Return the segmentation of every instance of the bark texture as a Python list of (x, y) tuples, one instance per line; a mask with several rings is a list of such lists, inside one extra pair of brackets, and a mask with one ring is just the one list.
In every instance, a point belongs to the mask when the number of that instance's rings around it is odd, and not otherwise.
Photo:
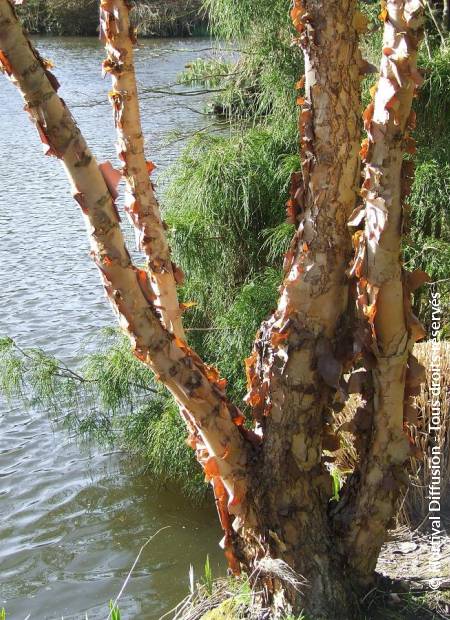
[(232, 518), (237, 517), (236, 527), (250, 516), (246, 497), (249, 445), (246, 432), (243, 428), (243, 415), (225, 397), (225, 383), (214, 369), (205, 365), (183, 340), (168, 332), (162, 324), (159, 311), (155, 308), (146, 272), (135, 267), (125, 246), (109, 176), (96, 162), (67, 107), (56, 91), (59, 85), (25, 35), (18, 21), (13, 7), (8, 0), (0, 0), (0, 60), (5, 72), (20, 91), (25, 101), (25, 108), (36, 126), (44, 146), (44, 152), (61, 160), (71, 183), (74, 197), (80, 206), (85, 220), (91, 247), (91, 254), (100, 272), (104, 287), (122, 328), (130, 337), (136, 356), (150, 367), (183, 407), (186, 421), (191, 431), (190, 442), (214, 487), (221, 522), (225, 531), (225, 549), (232, 568), (237, 571), (238, 567), (232, 552)]
[(411, 180), (412, 163), (404, 158), (405, 153), (414, 153), (414, 142), (410, 134), (414, 126), (415, 113), (411, 110), (413, 98), (422, 80), (415, 63), (422, 30), (422, 6), (420, 0), (389, 0), (382, 6), (381, 19), (385, 22), (380, 77), (371, 102), (363, 114), (367, 137), (362, 146), (362, 155), (365, 162), (361, 195), (364, 203), (352, 215), (350, 225), (359, 229), (354, 234), (355, 256), (351, 271), (357, 278), (357, 303), (365, 328), (360, 339), (363, 345), (363, 355), (371, 367), (372, 385), (368, 395), (366, 411), (361, 409), (358, 422), (360, 430), (368, 429), (363, 438), (365, 444), (360, 452), (360, 464), (349, 484), (336, 516), (336, 525), (344, 531), (346, 552), (355, 574), (364, 582), (373, 577), (378, 555), (386, 536), (388, 526), (395, 513), (397, 498), (406, 476), (402, 468), (411, 451), (405, 426), (410, 405), (411, 389), (420, 374), (420, 367), (411, 354), (414, 342), (425, 334), (411, 312), (410, 291), (402, 266), (401, 245), (404, 200)]
[[(132, 343), (136, 356), (151, 368), (176, 399), (190, 432), (189, 441), (214, 489), (220, 520), (225, 532), (224, 547), (232, 570), (238, 573), (241, 563), (258, 581), (275, 610), (305, 611), (316, 620), (357, 618), (353, 575), (363, 581), (373, 575), (376, 560), (395, 506), (402, 464), (410, 452), (404, 424), (421, 370), (410, 354), (413, 343), (422, 333), (411, 312), (410, 290), (417, 277), (404, 274), (400, 258), (403, 201), (412, 170), (403, 153), (413, 151), (411, 102), (420, 78), (415, 65), (421, 25), (420, 0), (390, 0), (381, 7), (385, 28), (381, 76), (373, 100), (363, 116), (368, 136), (361, 151), (365, 164), (361, 206), (356, 208), (360, 170), (360, 79), (369, 66), (360, 57), (358, 38), (367, 25), (354, 0), (294, 0), (292, 14), (297, 43), (304, 51), (306, 75), (299, 80), (299, 115), (301, 171), (293, 175), (287, 215), (297, 228), (285, 261), (285, 272), (279, 302), (273, 315), (263, 323), (247, 366), (249, 392), (246, 399), (254, 414), (254, 431), (245, 430), (243, 414), (225, 397), (226, 383), (214, 368), (208, 367), (184, 342), (169, 249), (145, 158), (139, 114), (127, 4), (121, 0), (101, 0), (101, 22), (108, 55), (103, 67), (113, 78), (112, 101), (128, 192), (127, 208), (148, 261), (149, 274), (135, 267), (125, 246), (115, 202), (115, 176), (110, 165), (98, 165), (62, 99), (57, 94), (58, 82), (23, 33), (9, 0), (0, 0), (0, 65), (23, 95), (28, 113), (38, 129), (46, 153), (61, 159), (86, 222), (92, 253), (111, 304)], [(334, 514), (329, 511), (332, 486), (327, 464), (340, 443), (332, 430), (332, 410), (343, 406), (347, 387), (341, 376), (353, 363), (353, 343), (347, 267), (352, 255), (352, 240), (348, 230), (349, 218), (356, 250), (350, 272), (356, 279), (362, 330), (356, 335), (367, 367), (365, 395), (369, 421), (361, 435), (361, 462)]]
[[(100, 0), (100, 31), (108, 55), (103, 64), (103, 74), (110, 74), (113, 88), (109, 95), (113, 109), (114, 121), (118, 137), (117, 149), (119, 158), (124, 164), (122, 171), (126, 181), (125, 209), (136, 231), (138, 246), (146, 255), (150, 289), (153, 294), (152, 305), (159, 310), (164, 327), (176, 336), (181, 346), (186, 349), (185, 338), (175, 283), (183, 277), (181, 270), (172, 263), (164, 226), (150, 176), (154, 168), (153, 162), (146, 161), (140, 115), (137, 86), (135, 73), (133, 47), (136, 43), (134, 30), (130, 25), (129, 13), (132, 5), (123, 0)], [(225, 532), (224, 544), (230, 566), (236, 572), (240, 571), (232, 549), (233, 531), (228, 502), (233, 501), (220, 473), (214, 456), (224, 452), (217, 453), (211, 445), (205, 442), (199, 424), (190, 414), (185, 402), (176, 398), (189, 432), (189, 442), (212, 485), (222, 526)], [(207, 373), (215, 382), (215, 386), (225, 390), (226, 382), (220, 379), (215, 369), (208, 368)], [(242, 425), (243, 419), (241, 414), (233, 407), (234, 424)], [(240, 501), (244, 501), (244, 486), (241, 480)], [(190, 354), (197, 364), (203, 364), (191, 350)], [(227, 451), (227, 440), (223, 437), (219, 438)], [(238, 520), (235, 525), (236, 530), (242, 521)]]
[(135, 39), (129, 20), (129, 4), (123, 0), (100, 0), (100, 24), (101, 34), (105, 42), (107, 57), (103, 64), (103, 71), (110, 74), (113, 88), (109, 95), (114, 114), (114, 121), (118, 136), (117, 152), (119, 157), (124, 163), (123, 172), (126, 182), (126, 210), (132, 223), (136, 230), (138, 248), (145, 252), (152, 290), (155, 294), (155, 304), (160, 310), (162, 319), (166, 328), (180, 338), (185, 339), (177, 295), (174, 271), (170, 256), (170, 252), (158, 204), (150, 178), (154, 165), (145, 159), (144, 144), (140, 116), (137, 87), (135, 75), (133, 47)]
[(259, 332), (252, 357), (247, 362), (249, 389), (246, 401), (252, 406), (257, 431), (263, 438), (255, 495), (260, 531), (255, 535), (261, 548), (272, 557), (281, 558), (298, 573), (307, 577), (308, 583), (301, 596), (292, 588), (290, 593), (295, 609), (299, 598), (312, 617), (348, 617), (353, 603), (345, 579), (345, 562), (336, 555), (328, 522), (327, 509), (331, 495), (331, 479), (323, 459), (323, 449), (337, 450), (337, 438), (331, 434), (331, 406), (340, 386), (341, 373), (347, 361), (347, 350), (344, 342), (348, 289), (346, 269), (352, 248), (347, 221), (356, 204), (359, 173), (360, 121), (360, 79), (365, 67), (358, 48), (358, 34), (366, 26), (353, 0), (307, 0), (295, 3), (292, 13), (298, 43), (305, 53), (305, 76), (297, 86), (306, 90), (300, 98), (301, 173), (293, 175), (291, 198), (287, 205), (289, 218), (297, 224), (297, 230), (285, 260), (285, 276), (277, 309)]

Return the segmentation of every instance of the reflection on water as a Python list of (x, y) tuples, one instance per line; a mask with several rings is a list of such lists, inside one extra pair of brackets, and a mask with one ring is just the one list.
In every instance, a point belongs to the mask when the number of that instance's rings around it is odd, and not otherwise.
[[(212, 508), (194, 509), (173, 491), (156, 489), (149, 475), (139, 475), (117, 455), (106, 455), (94, 447), (79, 446), (63, 431), (52, 426), (45, 412), (30, 412), (0, 401), (0, 604), (6, 607), (8, 620), (25, 619), (82, 618), (87, 610), (90, 619), (105, 618), (108, 600), (115, 598), (142, 544), (161, 527), (170, 525), (147, 546), (120, 602), (124, 618), (156, 619), (186, 595), (188, 567), (191, 561), (200, 571), (208, 552), (219, 571), (224, 569), (217, 544), (220, 534)], [(112, 312), (103, 296), (96, 271), (89, 257), (83, 222), (73, 200), (63, 171), (57, 159), (43, 158), (38, 137), (22, 110), (22, 102), (12, 86), (0, 80), (0, 128), (2, 159), (0, 170), (0, 335), (9, 335), (27, 346), (38, 346), (75, 365), (83, 340), (94, 348), (99, 328), (113, 324)], [(98, 79), (103, 52), (97, 40), (48, 38), (36, 40), (42, 55), (55, 62), (55, 72), (62, 86), (59, 92), (73, 110), (82, 131), (98, 159), (116, 161), (111, 113), (106, 100), (109, 84)], [(181, 144), (164, 145), (165, 138), (175, 127), (184, 131), (199, 128), (203, 117), (180, 107), (179, 98), (151, 96), (143, 100), (143, 128), (149, 140), (148, 153), (160, 168), (175, 160)], [(149, 87), (175, 81), (176, 75), (206, 41), (145, 40), (136, 55), (141, 87)], [(200, 99), (188, 105), (201, 107)]]

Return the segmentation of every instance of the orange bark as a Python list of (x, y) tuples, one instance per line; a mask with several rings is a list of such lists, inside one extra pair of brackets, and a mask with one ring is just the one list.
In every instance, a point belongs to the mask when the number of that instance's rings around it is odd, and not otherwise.
[(113, 108), (115, 125), (118, 136), (117, 148), (119, 157), (124, 163), (123, 172), (127, 185), (126, 202), (126, 209), (132, 223), (136, 229), (139, 248), (145, 252), (151, 284), (156, 297), (155, 304), (160, 310), (164, 325), (179, 338), (185, 339), (169, 248), (157, 200), (150, 179), (154, 165), (145, 159), (144, 142), (141, 124), (133, 52), (134, 38), (129, 19), (129, 7), (125, 0), (101, 0), (100, 5), (100, 17), (101, 33), (105, 41), (107, 57), (103, 64), (103, 71), (112, 77), (112, 90), (109, 95)]
[(93, 258), (100, 272), (106, 293), (123, 329), (129, 336), (136, 356), (153, 370), (183, 408), (183, 413), (192, 432), (191, 441), (202, 463), (214, 458), (215, 469), (210, 475), (217, 488), (221, 485), (221, 518), (226, 513), (225, 545), (233, 568), (237, 569), (232, 553), (233, 525), (237, 530), (250, 515), (246, 495), (247, 477), (248, 445), (242, 425), (242, 414), (227, 399), (217, 373), (205, 365), (186, 343), (164, 328), (159, 312), (155, 309), (145, 273), (133, 265), (125, 245), (113, 196), (102, 172), (63, 100), (57, 94), (58, 83), (25, 35), (9, 0), (0, 0), (0, 41), (1, 61), (6, 73), (22, 94), (26, 109), (39, 132), (47, 154), (55, 155), (61, 160), (71, 184), (74, 197), (80, 206), (85, 220)]
[(405, 389), (407, 377), (414, 365), (411, 353), (415, 341), (424, 335), (410, 311), (409, 290), (405, 285), (401, 256), (401, 238), (403, 226), (403, 179), (411, 164), (403, 158), (410, 149), (411, 141), (412, 100), (421, 80), (416, 64), (417, 52), (422, 30), (422, 4), (417, 0), (388, 0), (380, 16), (384, 23), (383, 51), (378, 82), (373, 99), (364, 113), (364, 121), (368, 138), (364, 145), (364, 180), (361, 192), (364, 203), (352, 217), (352, 223), (365, 226), (354, 234), (355, 256), (351, 272), (358, 277), (358, 307), (364, 322), (368, 324), (363, 354), (377, 360), (372, 371), (373, 393), (372, 411), (366, 410), (367, 428), (371, 429), (365, 440), (358, 469), (348, 487), (341, 514), (337, 510), (337, 521), (344, 530), (346, 550), (352, 567), (362, 580), (372, 578), (381, 546), (385, 540), (389, 523), (394, 515), (400, 488), (405, 479), (403, 465), (411, 451), (405, 429), (404, 410), (410, 396)]
[[(125, 165), (131, 215), (140, 235), (140, 247), (146, 252), (151, 280), (132, 263), (124, 242), (107, 169), (99, 167), (63, 101), (56, 95), (57, 83), (21, 30), (9, 0), (0, 0), (0, 61), (12, 81), (17, 85), (48, 153), (61, 158), (85, 219), (93, 255), (112, 305), (139, 358), (150, 367), (178, 401), (190, 433), (189, 441), (213, 487), (230, 567), (237, 572), (241, 560), (252, 575), (261, 575), (261, 561), (281, 560), (310, 581), (302, 592), (283, 577), (283, 571), (263, 576), (264, 591), (275, 605), (281, 601), (296, 612), (304, 609), (315, 618), (354, 618), (355, 603), (353, 575), (362, 580), (371, 576), (395, 506), (402, 463), (409, 452), (404, 430), (403, 407), (409, 400), (408, 383), (417, 382), (417, 371), (409, 351), (421, 332), (410, 312), (409, 293), (400, 260), (403, 197), (402, 178), (410, 170), (402, 156), (411, 150), (411, 101), (420, 78), (415, 64), (420, 32), (421, 6), (419, 0), (388, 0), (382, 12), (385, 28), (381, 75), (375, 97), (363, 116), (368, 135), (360, 151), (359, 100), (361, 75), (368, 69), (359, 52), (358, 39), (366, 24), (354, 0), (294, 0), (291, 15), (305, 58), (305, 77), (296, 86), (306, 90), (300, 99), (301, 172), (294, 175), (287, 214), (297, 229), (285, 262), (285, 275), (276, 312), (263, 324), (247, 367), (249, 392), (247, 400), (254, 413), (256, 435), (244, 429), (242, 413), (226, 398), (218, 372), (204, 364), (183, 340), (170, 254), (144, 155), (126, 3), (121, 0), (101, 0), (102, 24), (109, 54), (103, 68), (114, 76), (112, 98), (119, 137), (119, 154)], [(358, 304), (364, 324), (367, 350), (377, 363), (371, 374), (374, 388), (373, 419), (364, 438), (364, 458), (335, 514), (330, 515), (331, 482), (323, 451), (337, 449), (336, 436), (331, 433), (331, 409), (343, 402), (342, 372), (352, 363), (348, 345), (351, 323), (348, 307), (349, 285), (345, 271), (353, 249), (346, 223), (358, 229), (353, 238), (355, 257), (350, 271), (358, 283)], [(365, 161), (362, 206), (355, 210), (360, 165), (359, 152)]]

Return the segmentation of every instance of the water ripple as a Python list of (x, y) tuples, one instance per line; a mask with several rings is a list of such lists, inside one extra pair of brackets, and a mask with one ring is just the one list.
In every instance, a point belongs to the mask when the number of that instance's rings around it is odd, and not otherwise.
[[(185, 595), (189, 563), (201, 566), (208, 552), (218, 564), (220, 555), (214, 544), (220, 537), (213, 513), (187, 508), (179, 497), (168, 491), (157, 491), (149, 479), (127, 470), (116, 456), (106, 456), (94, 448), (78, 446), (50, 422), (46, 412), (26, 412), (20, 405), (0, 404), (0, 605), (5, 605), (10, 620), (20, 619), (30, 614), (34, 620), (83, 617), (86, 610), (91, 620), (106, 618), (107, 602), (117, 594), (142, 543), (163, 525), (172, 525), (147, 547), (121, 604), (124, 618), (155, 619)], [(99, 328), (114, 324), (109, 305), (102, 297), (98, 276), (89, 255), (83, 221), (71, 197), (67, 180), (58, 160), (42, 157), (38, 136), (22, 111), (23, 105), (15, 89), (2, 78), (0, 88), (2, 165), (0, 169), (0, 335), (11, 336), (26, 346), (38, 346), (72, 364), (77, 362), (81, 343), (87, 340), (94, 349)], [(107, 102), (108, 81), (99, 80), (99, 68), (103, 53), (97, 40), (48, 38), (36, 40), (41, 53), (55, 62), (55, 72), (62, 85), (60, 93), (69, 105), (76, 104), (75, 114), (82, 131), (99, 160), (116, 160), (111, 114)], [(145, 100), (143, 114), (144, 133), (151, 137), (152, 158), (157, 164), (173, 162), (181, 145), (154, 149), (174, 127), (185, 129), (199, 127), (199, 116), (185, 109), (181, 115), (178, 101), (172, 98)], [(171, 82), (193, 54), (175, 50), (204, 47), (205, 41), (152, 41), (145, 42), (137, 54), (140, 82), (146, 86)], [(87, 102), (100, 100), (104, 104), (86, 108)], [(170, 48), (174, 52), (161, 55), (161, 50)]]

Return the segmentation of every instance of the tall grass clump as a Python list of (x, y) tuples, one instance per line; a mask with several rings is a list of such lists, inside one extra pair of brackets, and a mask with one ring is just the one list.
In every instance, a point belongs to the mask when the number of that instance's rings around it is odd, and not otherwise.
[[(428, 273), (432, 281), (438, 281), (443, 313), (443, 331), (446, 338), (450, 335), (450, 151), (450, 118), (447, 111), (450, 105), (450, 40), (447, 46), (439, 46), (434, 49), (431, 57), (423, 50), (422, 55), (422, 63), (425, 80), (419, 97), (416, 102), (417, 122), (416, 137), (417, 141), (416, 172), (409, 201), (410, 211), (409, 216), (410, 234), (405, 245), (405, 255), (406, 265), (409, 270), (421, 268)], [(430, 315), (428, 298), (429, 292), (425, 286), (415, 294), (415, 311), (427, 328), (430, 323)]]
[(275, 304), (281, 275), (282, 257), (293, 229), (285, 223), (284, 203), (287, 197), (290, 174), (298, 165), (298, 158), (289, 151), (295, 150), (295, 132), (283, 134), (265, 125), (235, 131), (229, 136), (196, 136), (182, 154), (171, 174), (171, 181), (164, 199), (165, 218), (169, 226), (175, 258), (189, 275), (182, 290), (183, 301), (196, 304), (184, 315), (190, 340), (208, 362), (215, 364), (229, 381), (229, 390), (234, 397), (242, 398), (244, 391), (244, 377), (242, 359), (250, 353), (251, 344), (259, 324)]

